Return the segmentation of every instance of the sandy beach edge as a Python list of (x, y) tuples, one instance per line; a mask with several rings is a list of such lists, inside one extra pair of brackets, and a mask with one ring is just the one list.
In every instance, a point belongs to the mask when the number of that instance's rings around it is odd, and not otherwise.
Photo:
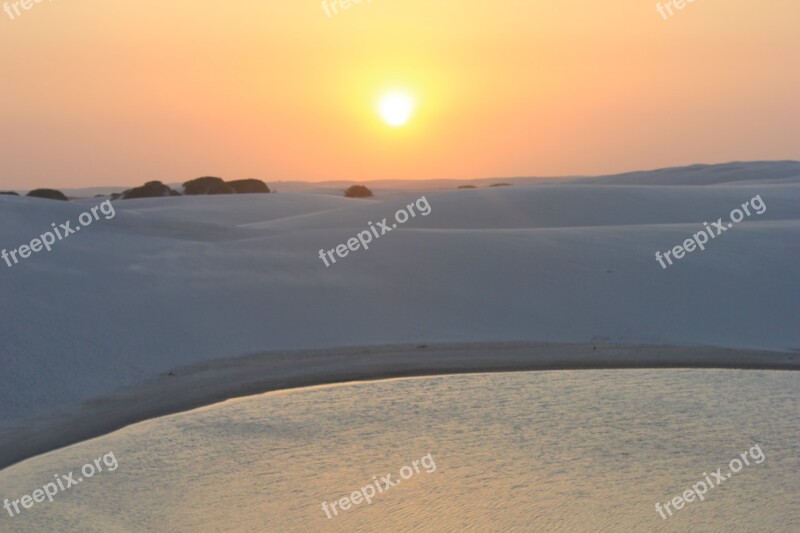
[(271, 352), (214, 360), (174, 369), (149, 380), (88, 401), (71, 408), (25, 420), (4, 428), (0, 437), (0, 470), (35, 456), (110, 433), (135, 423), (218, 403), (229, 399), (280, 390), (326, 384), (391, 378), (471, 373), (552, 370), (676, 368), (800, 370), (800, 353), (731, 349), (727, 348), (632, 345), (523, 343), (417, 344)]

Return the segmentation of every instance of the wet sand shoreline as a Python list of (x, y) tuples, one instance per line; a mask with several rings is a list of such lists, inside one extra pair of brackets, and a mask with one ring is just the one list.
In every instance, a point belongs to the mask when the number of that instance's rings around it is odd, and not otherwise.
[(312, 350), (269, 352), (215, 360), (173, 369), (148, 381), (121, 389), (110, 395), (96, 398), (69, 409), (29, 419), (4, 428), (0, 434), (0, 469), (53, 450), (104, 435), (138, 422), (213, 404), (234, 398), (299, 387), (389, 378), (471, 373), (557, 370), (664, 368), (800, 370), (800, 353), (704, 347), (650, 346), (642, 345), (516, 343), (484, 343), (377, 346)]

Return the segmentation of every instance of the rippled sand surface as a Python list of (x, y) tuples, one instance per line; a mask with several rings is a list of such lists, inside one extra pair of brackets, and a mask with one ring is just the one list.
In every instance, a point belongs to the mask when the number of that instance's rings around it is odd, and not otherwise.
[[(100, 473), (12, 518), (1, 508), (0, 531), (450, 531), (795, 531), (800, 519), (800, 374), (794, 372), (715, 370), (593, 370), (447, 376), (353, 384), (264, 394), (141, 423), (104, 437), (41, 456), (0, 472), (0, 498), (16, 499), (52, 480), (55, 474), (67, 474), (111, 450), (120, 464), (116, 471)], [(758, 443), (767, 458), (760, 464), (751, 464), (664, 522), (655, 511), (655, 503), (673, 498), (717, 468), (727, 471), (729, 461)], [(328, 520), (320, 502), (339, 499), (389, 473), (395, 482), (402, 467), (430, 452), (437, 469), (429, 473), (424, 469), (379, 495)]]

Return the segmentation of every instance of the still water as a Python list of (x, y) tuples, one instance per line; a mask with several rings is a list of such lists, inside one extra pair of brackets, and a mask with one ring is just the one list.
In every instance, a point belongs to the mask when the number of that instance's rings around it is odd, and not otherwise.
[[(71, 470), (78, 479), (82, 465), (112, 451), (119, 466), (114, 472), (103, 471), (12, 518), (1, 508), (0, 531), (36, 532), (53, 530), (82, 532), (329, 531), (797, 531), (800, 520), (800, 372), (705, 370), (613, 370), (609, 371), (566, 371), (465, 375), (396, 380), (294, 390), (244, 398), (131, 426), (115, 433), (39, 457), (0, 472), (0, 498), (18, 499)], [(750, 465), (663, 521), (655, 509), (656, 502), (667, 502), (719, 468), (728, 473), (729, 462), (758, 443), (766, 459)], [(389, 475), (393, 484), (367, 502), (336, 507), (338, 514), (329, 519), (323, 507)], [(413, 471), (412, 462), (430, 454), (430, 459)]]

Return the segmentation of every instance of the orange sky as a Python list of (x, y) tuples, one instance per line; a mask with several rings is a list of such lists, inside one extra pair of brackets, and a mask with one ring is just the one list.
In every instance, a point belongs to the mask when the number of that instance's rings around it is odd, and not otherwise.
[[(0, 188), (136, 185), (153, 178), (172, 183), (203, 175), (291, 180), (413, 178), (470, 178), (498, 176), (593, 174), (704, 162), (767, 159), (800, 159), (800, 3), (795, 0), (696, 0), (665, 21), (649, 0), (551, 0), (547, 1), (365, 0), (329, 18), (319, 0), (161, 0), (55, 0), (36, 4), (13, 19), (0, 10)], [(375, 112), (379, 95), (399, 87), (416, 97), (416, 108), (408, 125), (390, 129)]]

